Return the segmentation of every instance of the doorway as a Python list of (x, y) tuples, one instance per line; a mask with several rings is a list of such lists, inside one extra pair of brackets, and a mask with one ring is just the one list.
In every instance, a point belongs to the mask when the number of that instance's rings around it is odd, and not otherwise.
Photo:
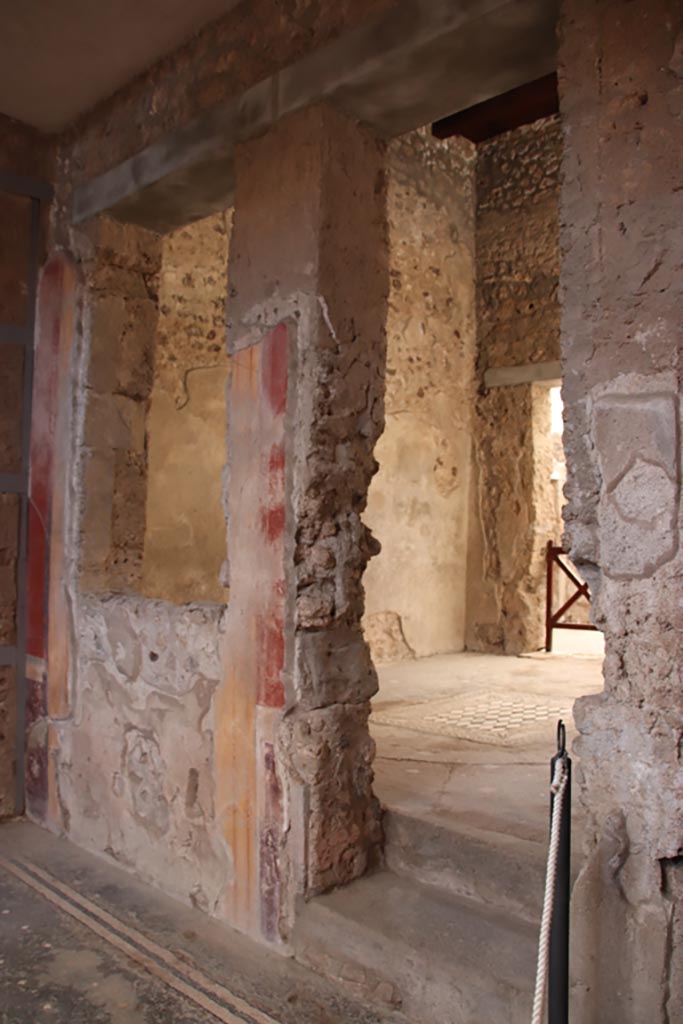
[[(602, 635), (582, 629), (557, 630), (552, 654), (545, 651), (547, 545), (562, 546), (564, 465), (560, 368), (558, 202), (561, 138), (557, 114), (474, 145), (460, 136), (438, 141), (425, 129), (395, 140), (389, 147), (390, 289), (385, 432), (375, 449), (380, 468), (371, 486), (365, 519), (383, 547), (366, 572), (365, 632), (378, 669), (379, 691), (373, 703), (371, 729), (377, 745), (376, 791), (389, 812), (389, 858), (395, 815), (408, 815), (446, 827), (517, 836), (542, 850), (547, 830), (546, 761), (552, 753), (558, 718), (572, 727), (573, 701), (602, 689)], [(576, 625), (589, 625), (589, 601), (581, 596), (567, 613)], [(563, 584), (554, 595), (557, 608), (569, 597)]]

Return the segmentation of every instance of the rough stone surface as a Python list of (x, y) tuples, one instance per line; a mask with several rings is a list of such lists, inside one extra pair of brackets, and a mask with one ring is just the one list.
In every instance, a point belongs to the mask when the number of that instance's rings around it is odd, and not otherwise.
[(154, 235), (101, 217), (75, 236), (83, 269), (85, 293), (84, 328), (87, 389), (77, 398), (85, 405), (79, 473), (83, 482), (80, 543), (81, 585), (87, 590), (136, 589), (141, 579), (144, 542), (147, 477), (146, 421), (153, 379), (158, 279), (161, 257), (160, 240)]
[(375, 745), (368, 732), (369, 702), (354, 705), (348, 702), (301, 713), (287, 723), (287, 739), (294, 767), (309, 791), (308, 819), (309, 839), (308, 892), (320, 892), (358, 877), (377, 862), (382, 835), (376, 799), (371, 798)]
[[(383, 425), (384, 331), (388, 274), (382, 146), (329, 107), (304, 111), (238, 151), (236, 204), (230, 268), (229, 343), (235, 350), (258, 342), (267, 328), (287, 319), (296, 340), (294, 374), (296, 405), (287, 407), (295, 430), (289, 482), (292, 518), (286, 529), (294, 560), (294, 576), (287, 583), (287, 615), (293, 623), (294, 646), (286, 661), (285, 692), (288, 708), (281, 734), (280, 753), (288, 769), (287, 796), (291, 824), (287, 855), (295, 889), (312, 892), (356, 878), (374, 860), (381, 837), (379, 807), (371, 791), (372, 744), (367, 733), (368, 699), (377, 686), (359, 626), (363, 610), (362, 572), (378, 545), (362, 521), (369, 481), (377, 466), (371, 452)], [(307, 756), (302, 759), (301, 743), (306, 735)]]
[(225, 601), (226, 593), (220, 581), (221, 566), (226, 557), (225, 518), (222, 506), (222, 474), (226, 459), (226, 390), (229, 362), (225, 348), (228, 247), (232, 213), (220, 213), (163, 238), (159, 285), (159, 313), (154, 354), (154, 379), (147, 422), (148, 475), (143, 566), (141, 588), (146, 595), (179, 603), (192, 600)]
[(529, 634), (536, 636), (542, 628), (542, 617), (538, 615), (538, 622), (533, 621), (537, 606), (530, 566), (534, 510), (532, 501), (534, 477), (532, 392), (530, 384), (492, 389), (477, 405), (476, 469), (478, 488), (473, 511), (472, 534), (469, 556), (468, 649), (512, 653), (533, 649)]
[[(371, 484), (365, 520), (382, 545), (382, 553), (370, 563), (365, 579), (367, 613), (363, 624), (374, 655), (379, 659), (415, 652), (419, 656), (464, 648), (471, 419), (475, 365), (474, 200), (475, 149), (467, 140), (438, 141), (423, 129), (392, 141), (387, 154), (390, 287), (387, 321), (386, 426), (374, 452), (381, 468)], [(388, 615), (393, 623), (395, 640), (387, 646)]]
[(680, 855), (683, 848), (683, 804), (680, 612), (680, 331), (683, 194), (680, 187), (679, 145), (683, 119), (683, 83), (678, 72), (683, 13), (675, 0), (596, 5), (586, 0), (566, 0), (561, 34), (560, 81), (565, 140), (561, 217), (565, 439), (568, 467), (566, 526), (572, 554), (597, 591), (594, 614), (606, 637), (605, 693), (579, 702), (576, 711), (581, 790), (589, 817), (588, 863), (575, 888), (574, 1006), (578, 1021), (643, 1020), (666, 1024), (681, 1018), (680, 951), (673, 942), (680, 924)]
[(211, 605), (188, 605), (178, 608), (168, 603), (124, 595), (107, 597), (83, 596), (78, 600), (78, 644), (73, 715), (52, 725), (59, 740), (54, 754), (62, 828), (79, 844), (104, 853), (158, 885), (205, 910), (215, 912), (223, 888), (231, 877), (230, 855), (216, 833), (213, 698), (220, 676), (219, 640), (224, 612)]
[(373, 661), (377, 664), (389, 663), (415, 657), (415, 652), (407, 643), (402, 626), (401, 617), (396, 612), (366, 613), (363, 622), (363, 630), (372, 654)]
[(559, 358), (559, 307), (557, 299), (559, 267), (558, 220), (558, 196), (561, 141), (560, 124), (556, 116), (520, 128), (481, 144), (477, 151), (477, 233), (478, 301), (480, 360), (483, 369), (555, 360)]
[(559, 543), (559, 536), (541, 536), (553, 498), (553, 484), (540, 468), (549, 424), (538, 403), (544, 404), (543, 392), (530, 384), (483, 389), (483, 375), (488, 369), (559, 359), (559, 306), (557, 294), (559, 269), (558, 199), (561, 140), (558, 120), (555, 116), (515, 130), (480, 145), (477, 156), (477, 312), (479, 389), (473, 421), (473, 478), (468, 568), (467, 649), (513, 653), (537, 649), (543, 643), (544, 544), (551, 539)]

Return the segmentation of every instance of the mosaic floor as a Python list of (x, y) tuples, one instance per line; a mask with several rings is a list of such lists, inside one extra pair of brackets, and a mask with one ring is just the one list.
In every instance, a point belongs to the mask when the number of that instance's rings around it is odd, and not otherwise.
[(518, 694), (504, 695), (492, 690), (384, 708), (380, 707), (373, 711), (373, 719), (376, 724), (392, 726), (421, 733), (434, 734), (486, 743), (506, 744), (524, 738), (529, 731), (559, 717), (571, 717), (572, 700)]

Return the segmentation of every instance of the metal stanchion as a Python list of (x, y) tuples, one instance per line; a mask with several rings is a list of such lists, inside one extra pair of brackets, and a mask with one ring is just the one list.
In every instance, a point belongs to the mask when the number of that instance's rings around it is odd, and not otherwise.
[(566, 730), (564, 724), (560, 719), (557, 732), (557, 752), (551, 760), (551, 781), (554, 777), (558, 761), (563, 760), (568, 781), (562, 795), (551, 795), (551, 821), (554, 802), (558, 798), (562, 799), (560, 834), (553, 902), (552, 920), (549, 949), (548, 1002), (548, 1024), (568, 1024), (569, 988), (569, 934), (571, 835), (571, 761), (566, 750)]

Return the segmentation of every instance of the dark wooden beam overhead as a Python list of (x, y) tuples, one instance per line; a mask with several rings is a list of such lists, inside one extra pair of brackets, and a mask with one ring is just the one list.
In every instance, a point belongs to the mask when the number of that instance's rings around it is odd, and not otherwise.
[(461, 135), (477, 143), (558, 112), (559, 106), (556, 72), (547, 75), (435, 122), (432, 127), (433, 133), (437, 138), (444, 139), (456, 135)]

